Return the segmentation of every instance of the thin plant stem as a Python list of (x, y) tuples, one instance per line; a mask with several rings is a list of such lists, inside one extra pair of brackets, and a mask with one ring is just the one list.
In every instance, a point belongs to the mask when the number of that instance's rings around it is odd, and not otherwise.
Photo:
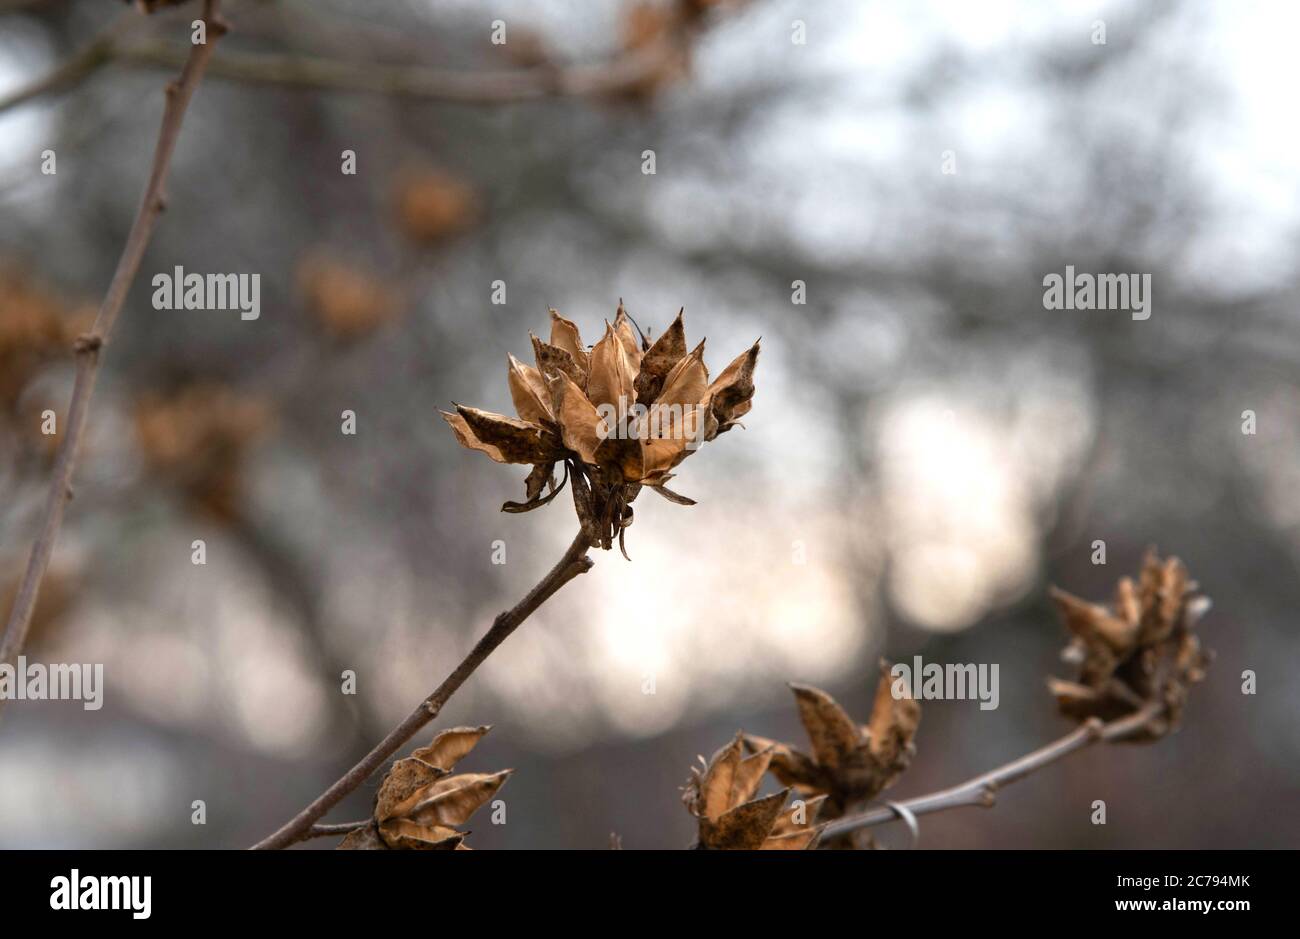
[(274, 833), (255, 845), (253, 849), (282, 849), (308, 837), (313, 825), (330, 809), (364, 782), (421, 729), (436, 718), (448, 700), (501, 643), (529, 616), (568, 582), (591, 568), (594, 562), (587, 556), (591, 537), (584, 531), (580, 531), (559, 561), (529, 592), (516, 606), (498, 615), (487, 632), (447, 678), (362, 759), (293, 818)]

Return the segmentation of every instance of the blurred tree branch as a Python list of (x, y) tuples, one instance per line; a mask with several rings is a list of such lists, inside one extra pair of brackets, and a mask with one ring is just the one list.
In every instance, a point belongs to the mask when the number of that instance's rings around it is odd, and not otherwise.
[(212, 56), (216, 41), (228, 30), (219, 16), (220, 0), (205, 0), (202, 15), (209, 41), (191, 46), (179, 77), (167, 85), (165, 107), (146, 187), (112, 280), (89, 334), (80, 337), (75, 344), (76, 376), (40, 531), (36, 539), (0, 645), (0, 662), (14, 662), (24, 646), (40, 586), (60, 530), (66, 505), (72, 496), (72, 483), (79, 447), (85, 431), (90, 402), (100, 365), (101, 348), (108, 342), (165, 203), (164, 190), (170, 164), (186, 110)]

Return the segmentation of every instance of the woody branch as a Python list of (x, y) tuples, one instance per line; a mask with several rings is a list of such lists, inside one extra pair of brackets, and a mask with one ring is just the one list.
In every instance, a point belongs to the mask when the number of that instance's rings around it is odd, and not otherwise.
[(38, 534), (34, 544), (0, 644), (0, 663), (14, 662), (24, 646), (40, 587), (54, 549), (67, 504), (72, 496), (72, 483), (104, 346), (108, 343), (159, 217), (165, 206), (165, 185), (186, 109), (211, 59), (216, 40), (228, 30), (219, 14), (220, 0), (205, 0), (202, 13), (206, 42), (191, 45), (179, 77), (167, 85), (165, 108), (146, 186), (113, 277), (90, 331), (75, 342), (76, 367), (73, 391)]

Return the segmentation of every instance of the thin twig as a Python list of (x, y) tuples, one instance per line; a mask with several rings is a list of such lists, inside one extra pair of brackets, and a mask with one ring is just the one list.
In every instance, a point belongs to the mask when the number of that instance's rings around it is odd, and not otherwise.
[(14, 662), (24, 645), (42, 580), (50, 560), (72, 490), (72, 481), (100, 363), (100, 352), (107, 343), (143, 257), (156, 222), (165, 205), (164, 189), (171, 160), (187, 106), (211, 57), (216, 40), (228, 30), (219, 16), (220, 0), (205, 0), (202, 17), (206, 24), (207, 43), (192, 45), (179, 78), (167, 85), (164, 113), (146, 187), (112, 280), (90, 332), (78, 338), (74, 346), (76, 361), (75, 381), (42, 522), (0, 644), (0, 663)]
[[(214, 78), (332, 91), (368, 93), (485, 105), (506, 104), (561, 96), (580, 97), (610, 95), (632, 88), (656, 73), (677, 51), (677, 45), (665, 39), (607, 62), (563, 67), (547, 65), (510, 70), (468, 72), (369, 62), (357, 62), (296, 53), (225, 52), (213, 61), (210, 72)], [(125, 65), (172, 67), (184, 49), (168, 41), (138, 41), (113, 48), (112, 59)]]
[[(1139, 731), (1163, 712), (1163, 705), (1155, 702), (1124, 718), (1107, 723), (1092, 719), (1058, 740), (1000, 767), (947, 789), (897, 803), (916, 816), (971, 805), (991, 807), (995, 804), (997, 791), (1052, 763), (1101, 741), (1117, 741)], [(886, 823), (899, 816), (890, 806), (881, 806), (860, 814), (832, 821), (822, 829), (822, 842), (862, 829)]]
[(525, 620), (564, 585), (593, 566), (593, 561), (587, 555), (591, 539), (581, 530), (559, 561), (517, 605), (497, 616), (489, 630), (444, 681), (358, 763), (292, 819), (274, 833), (255, 845), (253, 849), (281, 849), (303, 840), (320, 817), (365, 781), (421, 729), (436, 718), (448, 700), (501, 643)]
[(371, 818), (349, 822), (332, 824), (315, 824), (304, 834), (300, 840), (309, 840), (314, 838), (347, 835), (355, 831), (366, 827), (372, 823)]

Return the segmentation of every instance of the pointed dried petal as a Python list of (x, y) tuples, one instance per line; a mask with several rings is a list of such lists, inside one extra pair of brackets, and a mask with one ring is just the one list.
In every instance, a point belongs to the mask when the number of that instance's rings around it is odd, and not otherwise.
[(716, 821), (704, 817), (700, 823), (700, 841), (707, 848), (717, 850), (755, 850), (761, 847), (771, 830), (788, 796), (788, 789), (769, 796), (742, 804), (723, 813)]
[(552, 410), (560, 427), (564, 446), (578, 454), (585, 463), (597, 464), (596, 451), (606, 435), (604, 422), (584, 393), (567, 374), (561, 373), (548, 380), (552, 398)]
[(669, 501), (681, 505), (691, 506), (697, 504), (696, 501), (673, 491), (662, 485), (646, 484), (655, 492)]
[(812, 744), (814, 757), (819, 765), (833, 769), (845, 762), (866, 742), (856, 724), (838, 703), (825, 692), (810, 686), (791, 684), (791, 689), (796, 697), (800, 717)]
[(1105, 642), (1112, 650), (1122, 653), (1132, 648), (1136, 638), (1136, 627), (1111, 615), (1105, 607), (1085, 601), (1053, 586), (1049, 591), (1049, 595), (1056, 605), (1068, 629), (1090, 647), (1095, 646), (1099, 640)]
[(716, 820), (733, 807), (732, 794), (737, 771), (742, 759), (742, 736), (738, 734), (730, 743), (715, 753), (709, 764), (700, 782), (700, 810), (704, 817)]
[(765, 749), (740, 761), (733, 780), (730, 804), (737, 805), (749, 801), (753, 798), (761, 784), (764, 775), (767, 771), (773, 755), (773, 749)]
[(494, 796), (510, 775), (510, 769), (492, 774), (458, 774), (438, 781), (425, 789), (421, 801), (405, 815), (410, 820), (422, 825), (440, 825), (447, 826), (463, 824), (480, 807)]
[(750, 410), (755, 389), (753, 375), (759, 352), (759, 343), (755, 342), (751, 348), (733, 360), (713, 382), (708, 389), (711, 412), (718, 423), (715, 434), (724, 432), (736, 423), (738, 419)]
[(457, 411), (477, 439), (488, 446), (496, 448), (504, 462), (533, 464), (549, 462), (561, 456), (555, 436), (540, 426), (491, 412), (456, 404)]
[(581, 388), (585, 388), (587, 377), (586, 365), (580, 366), (569, 352), (556, 346), (544, 342), (529, 334), (534, 348), (536, 366), (543, 379), (548, 381), (556, 373), (564, 373)]
[(491, 729), (490, 724), (477, 727), (457, 727), (444, 730), (438, 733), (428, 746), (414, 751), (413, 756), (432, 766), (449, 771), (465, 756), (474, 749), (477, 744)]
[(635, 378), (634, 368), (626, 352), (622, 341), (607, 321), (604, 337), (592, 348), (586, 394), (591, 403), (599, 409), (603, 405), (613, 406), (615, 414), (625, 414), (635, 401), (633, 386)]
[(539, 424), (552, 419), (549, 400), (549, 393), (538, 369), (521, 362), (512, 355), (508, 355), (508, 382), (511, 398), (519, 418), (530, 423)]
[(481, 441), (470, 427), (462, 416), (444, 411), (439, 411), (452, 430), (458, 442), (464, 447), (484, 453), (496, 462), (502, 463), (508, 462), (497, 447)]
[(880, 664), (880, 673), (868, 726), (869, 747), (879, 766), (886, 769), (903, 769), (910, 762), (911, 744), (919, 724), (921, 713), (920, 703), (909, 696), (894, 698), (889, 664), (882, 660)]
[(643, 338), (628, 316), (621, 301), (620, 301), (613, 327), (623, 345), (628, 358), (632, 365), (635, 374), (639, 372), (644, 353)]
[(550, 309), (551, 324), (550, 345), (560, 348), (569, 353), (574, 360), (584, 373), (589, 372), (589, 361), (586, 347), (583, 343), (577, 325), (563, 317), (555, 309)]
[(754, 752), (771, 747), (774, 753), (768, 769), (782, 785), (792, 787), (802, 792), (824, 789), (824, 776), (812, 758), (786, 744), (751, 735), (745, 735), (744, 741), (746, 748)]
[(687, 353), (682, 310), (668, 329), (660, 335), (641, 360), (640, 369), (635, 385), (637, 400), (643, 403), (652, 402), (657, 398), (669, 372)]

